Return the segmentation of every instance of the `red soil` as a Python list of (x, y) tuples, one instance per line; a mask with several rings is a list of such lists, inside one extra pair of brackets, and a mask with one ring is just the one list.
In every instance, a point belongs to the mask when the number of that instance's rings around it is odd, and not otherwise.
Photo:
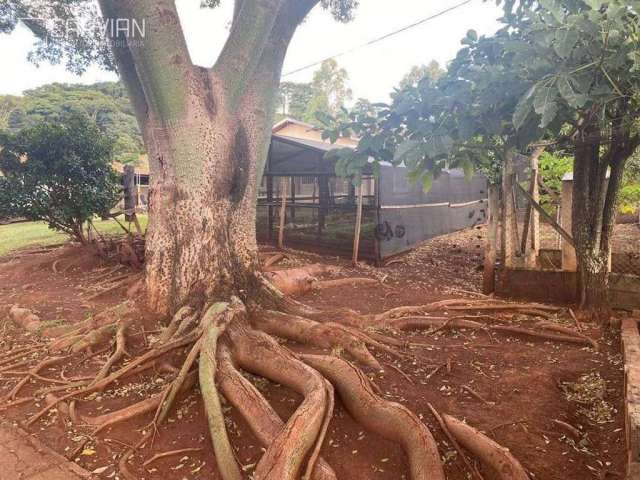
[[(603, 472), (623, 474), (625, 458), (622, 397), (623, 375), (617, 335), (601, 338), (599, 352), (573, 345), (527, 340), (507, 335), (455, 329), (429, 336), (424, 332), (396, 334), (401, 339), (423, 345), (407, 348), (408, 358), (400, 361), (380, 351), (375, 354), (385, 367), (385, 372), (366, 371), (387, 398), (404, 404), (424, 419), (438, 441), (448, 480), (469, 479), (462, 459), (457, 458), (426, 404), (431, 403), (437, 411), (466, 420), (512, 452), (534, 479), (582, 480), (588, 478), (617, 478)], [(382, 286), (359, 285), (319, 290), (303, 296), (305, 302), (321, 308), (348, 307), (363, 313), (378, 312), (397, 306), (422, 304), (446, 298), (471, 297), (480, 285), (481, 229), (436, 239), (389, 266), (378, 269), (367, 266), (352, 269), (346, 261), (292, 251), (279, 266), (296, 266), (317, 261), (342, 267), (339, 276), (372, 276), (383, 280)], [(72, 246), (43, 253), (0, 258), (0, 320), (14, 303), (31, 309), (43, 319), (74, 323), (123, 300), (124, 287), (92, 300), (86, 299), (95, 293), (94, 280), (107, 271), (99, 259)], [(203, 478), (218, 479), (199, 392), (193, 391), (183, 399), (152, 442), (134, 456), (132, 469), (140, 478), (171, 480)], [(368, 432), (348, 415), (338, 401), (322, 452), (341, 480), (409, 479), (404, 455), (399, 447)], [(91, 438), (89, 428), (72, 425), (55, 411), (29, 429), (55, 450), (74, 459), (88, 471), (100, 471), (99, 478), (113, 478), (118, 455), (137, 441), (152, 415), (104, 431)], [(594, 424), (579, 412), (580, 405), (567, 400), (558, 385), (597, 371), (606, 382), (605, 398), (615, 409), (612, 423)], [(166, 372), (132, 378), (77, 406), (80, 413), (95, 415), (119, 408), (158, 391), (172, 378)], [(227, 428), (248, 477), (263, 451), (243, 420), (229, 406)], [(300, 397), (282, 386), (248, 375), (283, 418), (287, 418), (301, 401)], [(66, 378), (97, 373), (108, 352), (84, 360), (81, 353), (62, 364)], [(0, 354), (37, 339), (15, 329), (8, 318), (1, 322)], [(141, 350), (157, 328), (153, 318), (143, 318), (131, 332), (132, 353)], [(554, 422), (557, 418), (586, 432), (587, 443), (574, 448)], [(0, 416), (20, 423), (43, 406), (34, 402), (0, 411)], [(201, 451), (160, 459), (144, 468), (141, 464), (156, 453), (197, 446)], [(8, 393), (18, 377), (0, 373), (0, 396)], [(43, 377), (60, 378), (60, 365), (42, 372)], [(21, 396), (27, 395), (41, 385), (29, 384)], [(487, 469), (480, 469), (487, 480), (495, 478)], [(593, 327), (586, 332), (597, 339), (599, 332)], [(482, 397), (486, 403), (470, 394), (465, 385)], [(296, 351), (314, 351), (289, 344)], [(522, 319), (514, 315), (513, 322), (520, 323)], [(77, 449), (88, 438), (83, 448)]]

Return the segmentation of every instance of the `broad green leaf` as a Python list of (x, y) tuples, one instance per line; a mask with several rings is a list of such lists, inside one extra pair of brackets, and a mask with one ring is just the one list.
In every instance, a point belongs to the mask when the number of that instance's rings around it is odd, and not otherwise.
[(587, 5), (592, 9), (595, 10), (599, 10), (601, 7), (603, 2), (601, 1), (603, 0), (584, 0)]
[(556, 30), (555, 35), (555, 40), (553, 46), (554, 50), (560, 58), (565, 59), (569, 57), (578, 40), (578, 33), (574, 29), (570, 28), (565, 28)]
[(405, 140), (398, 146), (396, 150), (393, 158), (393, 162), (397, 164), (404, 162), (407, 166), (411, 167), (417, 162), (420, 157), (420, 152), (421, 142), (414, 140)]
[(467, 31), (466, 37), (472, 42), (473, 42), (477, 41), (478, 37), (477, 33), (475, 30), (471, 29)]
[(558, 111), (558, 105), (556, 101), (558, 92), (556, 86), (552, 84), (553, 85), (538, 86), (537, 91), (535, 95), (533, 104), (535, 112), (541, 116), (540, 127), (544, 128), (551, 123), (556, 116)]
[(527, 92), (519, 101), (515, 109), (512, 120), (515, 129), (518, 130), (521, 128), (530, 112), (533, 104), (533, 100), (537, 85), (533, 85)]
[(580, 108), (584, 106), (587, 100), (587, 96), (576, 92), (570, 82), (570, 78), (566, 76), (563, 76), (559, 78), (557, 83), (559, 92), (562, 97), (571, 107), (576, 108)]
[(560, 23), (562, 23), (564, 15), (563, 14), (562, 6), (558, 0), (539, 0), (540, 5), (545, 9), (550, 12), (554, 19)]

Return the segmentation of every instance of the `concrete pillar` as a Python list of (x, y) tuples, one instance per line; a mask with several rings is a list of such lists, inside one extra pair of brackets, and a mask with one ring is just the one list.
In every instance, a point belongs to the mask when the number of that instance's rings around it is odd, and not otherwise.
[[(566, 174), (563, 178), (562, 182), (561, 201), (561, 227), (571, 235), (572, 229), (572, 202), (573, 180), (572, 174)], [(577, 271), (577, 262), (575, 250), (565, 239), (561, 238), (562, 270), (567, 271)]]

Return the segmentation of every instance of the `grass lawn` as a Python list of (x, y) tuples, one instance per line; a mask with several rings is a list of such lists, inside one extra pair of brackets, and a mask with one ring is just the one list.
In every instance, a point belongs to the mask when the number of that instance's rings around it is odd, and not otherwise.
[[(68, 235), (49, 229), (45, 222), (25, 222), (5, 225), (0, 225), (0, 257), (14, 250), (29, 247), (50, 245), (64, 242), (68, 240)], [(93, 221), (96, 228), (102, 234), (112, 235), (123, 234), (123, 231), (115, 220), (97, 220)], [(138, 215), (142, 230), (145, 231), (148, 219), (147, 215)], [(122, 216), (117, 219), (124, 224), (124, 217)]]

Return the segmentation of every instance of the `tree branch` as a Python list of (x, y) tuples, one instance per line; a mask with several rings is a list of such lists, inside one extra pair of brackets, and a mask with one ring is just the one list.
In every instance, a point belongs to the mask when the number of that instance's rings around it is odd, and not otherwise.
[[(111, 24), (107, 24), (107, 33), (114, 46), (114, 54), (119, 52), (118, 66), (128, 88), (130, 81), (133, 88), (131, 92), (133, 101), (140, 102), (140, 88), (144, 93), (148, 110), (165, 124), (181, 117), (186, 113), (187, 106), (188, 84), (193, 72), (193, 68), (174, 1), (170, 0), (98, 0), (106, 19), (113, 19), (117, 22), (112, 29)], [(123, 32), (118, 30), (118, 20), (127, 19), (129, 27)], [(127, 48), (116, 48), (124, 41)], [(134, 79), (132, 66), (138, 76)], [(140, 103), (137, 108), (144, 107)], [(136, 31), (135, 24), (140, 28)]]

